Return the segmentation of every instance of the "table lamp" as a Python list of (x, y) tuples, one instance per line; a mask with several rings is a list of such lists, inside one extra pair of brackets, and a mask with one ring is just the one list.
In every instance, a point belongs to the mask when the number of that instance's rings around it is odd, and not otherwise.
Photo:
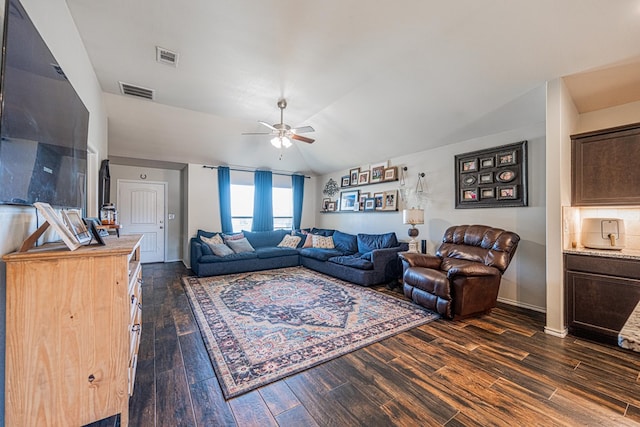
[(409, 245), (409, 252), (419, 252), (418, 247), (418, 243), (416, 238), (419, 234), (419, 230), (414, 225), (420, 224), (424, 224), (424, 211), (425, 210), (421, 209), (412, 208), (403, 210), (403, 224), (410, 224), (411, 226), (408, 231), (408, 234), (411, 238)]

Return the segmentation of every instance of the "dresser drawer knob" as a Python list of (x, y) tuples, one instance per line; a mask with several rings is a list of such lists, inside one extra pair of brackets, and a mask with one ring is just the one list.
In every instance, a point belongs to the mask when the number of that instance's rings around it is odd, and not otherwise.
[(95, 376), (92, 374), (90, 374), (88, 378), (89, 383), (91, 383), (95, 380)]

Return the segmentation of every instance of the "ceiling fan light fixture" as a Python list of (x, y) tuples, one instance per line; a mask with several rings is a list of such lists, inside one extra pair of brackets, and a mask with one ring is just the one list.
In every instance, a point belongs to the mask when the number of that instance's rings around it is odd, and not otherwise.
[(281, 137), (278, 136), (271, 139), (271, 144), (276, 148), (280, 149), (281, 147), (288, 148), (292, 145), (290, 139), (285, 136)]

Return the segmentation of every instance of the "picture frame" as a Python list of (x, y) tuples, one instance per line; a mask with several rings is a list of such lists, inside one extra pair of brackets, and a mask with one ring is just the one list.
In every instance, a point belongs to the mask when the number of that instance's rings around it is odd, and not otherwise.
[(384, 173), (383, 178), (384, 181), (390, 181), (397, 180), (397, 167), (393, 166), (395, 167), (389, 167), (384, 169)]
[(366, 171), (361, 171), (359, 174), (358, 181), (358, 185), (364, 185), (369, 184), (370, 178), (370, 171), (368, 170)]
[(496, 157), (497, 166), (514, 165), (517, 163), (517, 154), (515, 150), (511, 150), (511, 151), (502, 152), (497, 154)]
[(358, 185), (359, 181), (359, 177), (360, 169), (358, 166), (358, 168), (354, 168), (350, 169), (349, 175), (350, 179), (350, 184), (351, 186)]
[(475, 174), (464, 174), (462, 178), (462, 184), (465, 186), (471, 186), (477, 183), (477, 178)]
[(455, 209), (462, 209), (512, 207), (523, 207), (528, 206), (528, 171), (527, 140), (510, 144), (454, 155), (455, 179)]
[(483, 173), (479, 174), (479, 178), (478, 180), (480, 184), (490, 184), (494, 182), (493, 177), (493, 172), (486, 172), (488, 173)]
[(480, 191), (480, 199), (482, 200), (495, 198), (495, 190), (492, 186), (492, 188), (481, 188)]
[(470, 201), (475, 202), (479, 200), (478, 195), (478, 191), (477, 187), (472, 189), (466, 189), (462, 190), (461, 199), (468, 202)]
[(384, 171), (388, 166), (388, 161), (377, 163), (371, 165), (371, 170), (370, 183), (382, 182), (384, 178)]
[(348, 191), (342, 191), (340, 194), (340, 211), (352, 211), (356, 210), (356, 205), (359, 205), (358, 193), (359, 194), (358, 190), (350, 190)]
[(493, 168), (495, 165), (495, 161), (494, 157), (487, 157), (485, 158), (481, 158), (480, 161), (480, 169), (482, 169)]
[(397, 209), (398, 195), (398, 191), (396, 190), (393, 190), (389, 191), (385, 191), (384, 194), (383, 210), (388, 211), (396, 211)]
[(376, 192), (373, 197), (375, 201), (375, 210), (383, 210), (384, 206), (384, 192)]
[[(92, 220), (85, 218), (84, 220), (89, 230), (99, 245), (104, 245), (106, 244), (103, 238), (104, 235), (100, 232), (105, 231), (107, 230), (99, 230), (97, 227), (96, 223)], [(108, 231), (106, 235), (108, 236)]]
[(348, 176), (343, 176), (341, 179), (341, 187), (349, 187), (350, 185), (350, 175), (346, 175)]
[(333, 212), (336, 211), (336, 202), (334, 201), (332, 201), (328, 203), (327, 207), (327, 211)]
[(37, 210), (60, 237), (67, 247), (72, 251), (78, 249), (81, 245), (80, 243), (64, 223), (62, 219), (48, 203), (40, 202), (35, 202), (34, 206)]
[(500, 200), (513, 200), (517, 198), (517, 186), (501, 186), (503, 187), (498, 187), (497, 192), (497, 199)]
[(369, 192), (360, 192), (359, 194), (359, 198), (360, 210), (364, 210), (364, 206), (366, 199), (371, 197)]
[(369, 197), (365, 199), (364, 204), (364, 211), (375, 211), (376, 207), (376, 199), (372, 197)]
[(331, 199), (329, 198), (323, 198), (322, 201), (322, 209), (323, 211), (327, 211), (328, 209), (328, 205), (331, 201)]
[(61, 212), (64, 221), (69, 229), (75, 237), (79, 243), (83, 245), (91, 242), (92, 238), (91, 234), (88, 230), (80, 214), (77, 210), (64, 210)]
[(516, 172), (510, 169), (507, 169), (500, 172), (496, 174), (496, 180), (502, 183), (507, 183), (513, 181), (517, 176)]
[(461, 161), (460, 167), (463, 173), (464, 172), (470, 172), (477, 171), (478, 169), (478, 164), (477, 159), (473, 158), (475, 159), (466, 159)]

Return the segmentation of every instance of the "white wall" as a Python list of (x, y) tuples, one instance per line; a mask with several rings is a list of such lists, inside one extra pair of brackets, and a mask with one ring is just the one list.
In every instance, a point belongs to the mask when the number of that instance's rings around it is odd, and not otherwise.
[[(446, 229), (451, 225), (468, 224), (483, 224), (498, 227), (519, 233), (521, 241), (514, 260), (504, 275), (499, 296), (501, 301), (541, 311), (545, 311), (545, 152), (544, 123), (538, 123), (531, 126), (494, 135), (478, 138), (439, 148), (390, 159), (390, 166), (408, 166), (405, 188), (409, 189), (408, 201), (400, 203), (399, 210), (407, 206), (420, 206), (425, 209), (425, 224), (417, 227), (420, 232), (418, 239), (426, 239), (428, 253), (434, 253)], [(454, 155), (517, 142), (528, 139), (529, 206), (518, 208), (499, 208), (455, 209), (454, 204), (455, 185), (454, 168)], [(395, 231), (400, 240), (408, 241), (407, 231), (409, 226), (402, 224), (402, 212), (376, 213), (318, 213), (316, 222), (319, 227), (338, 229), (350, 233), (373, 233)], [(318, 179), (318, 207), (324, 196), (321, 192), (330, 177), (339, 183), (342, 175), (348, 175), (348, 171), (339, 171), (333, 174), (323, 176)], [(399, 181), (357, 188), (362, 191), (377, 192), (401, 187)], [(426, 197), (421, 201), (415, 197), (417, 174), (425, 172), (425, 183)], [(358, 165), (356, 160), (353, 166), (368, 169), (370, 165)]]
[[(196, 235), (198, 229), (209, 231), (221, 231), (221, 222), (220, 218), (217, 169), (206, 168), (201, 164), (188, 164), (186, 181), (188, 185), (187, 193), (185, 198), (187, 207), (185, 248), (183, 258), (186, 265), (190, 266), (188, 239)], [(314, 226), (315, 214), (318, 208), (316, 193), (316, 179), (312, 177), (305, 180), (303, 204), (303, 212), (301, 222), (301, 228)]]
[[(168, 262), (182, 260), (183, 248), (184, 241), (182, 233), (183, 229), (183, 195), (182, 174), (181, 170), (164, 169), (136, 166), (126, 166), (114, 164), (110, 162), (111, 191), (110, 200), (115, 202), (117, 199), (117, 183), (118, 179), (138, 181), (159, 182), (167, 182), (167, 206), (168, 210), (166, 213), (165, 222), (167, 230), (167, 240), (165, 246), (165, 261)], [(175, 215), (175, 218), (171, 220), (167, 219), (169, 214)], [(146, 176), (145, 180), (141, 179), (141, 175)]]
[[(22, 0), (22, 4), (70, 81), (83, 101), (90, 114), (88, 139), (89, 145), (100, 159), (107, 158), (107, 120), (105, 107), (102, 98), (102, 92), (77, 30), (64, 0)], [(26, 237), (37, 229), (37, 225), (34, 208), (0, 206), (0, 254), (6, 254), (15, 251)], [(5, 323), (2, 321), (0, 328), (0, 425), (4, 424), (4, 385)], [(5, 265), (0, 261), (0, 317), (5, 318)], [(97, 187), (86, 189), (91, 198), (96, 195)]]

